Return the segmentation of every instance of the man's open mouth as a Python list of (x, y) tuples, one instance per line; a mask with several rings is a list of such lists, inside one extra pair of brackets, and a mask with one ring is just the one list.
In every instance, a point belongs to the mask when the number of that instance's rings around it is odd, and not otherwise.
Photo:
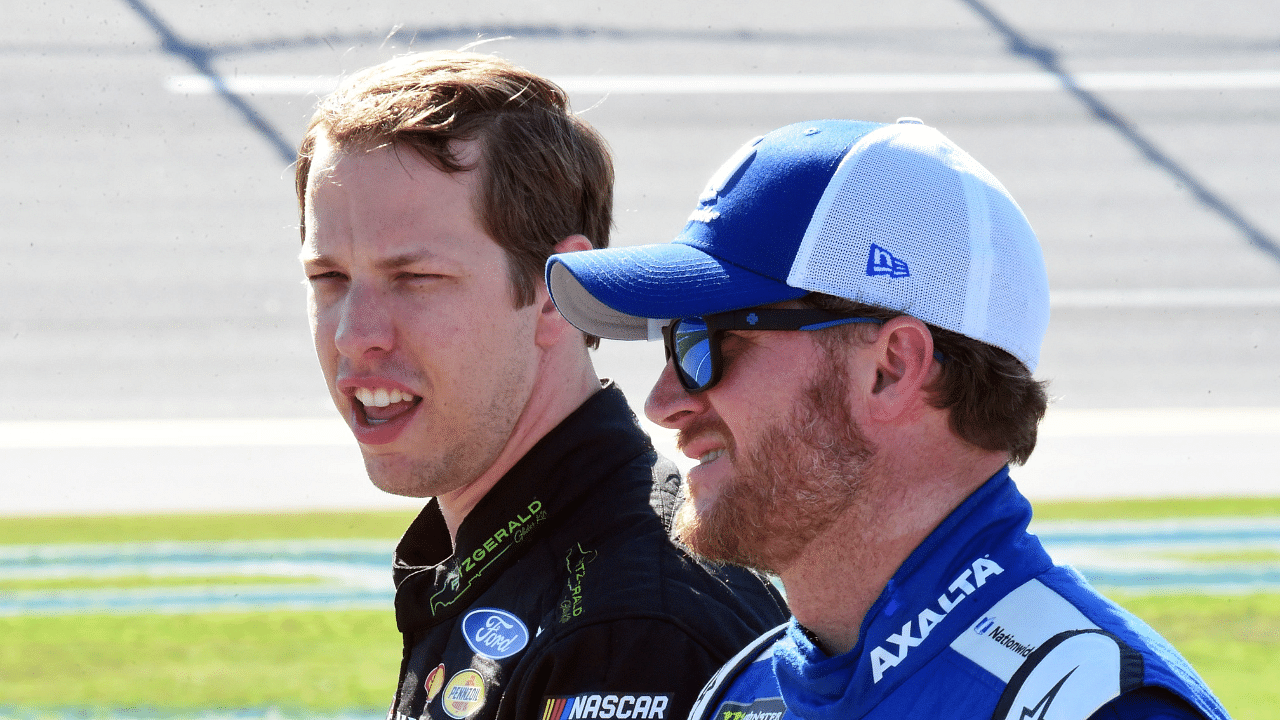
[(358, 419), (371, 426), (377, 426), (390, 421), (410, 411), (421, 402), (421, 398), (395, 388), (362, 388), (355, 388), (354, 394)]

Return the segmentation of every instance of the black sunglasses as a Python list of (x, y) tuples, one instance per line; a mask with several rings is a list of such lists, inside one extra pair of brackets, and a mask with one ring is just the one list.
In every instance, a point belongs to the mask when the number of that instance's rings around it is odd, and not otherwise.
[(882, 323), (878, 319), (816, 309), (744, 309), (674, 320), (663, 328), (667, 360), (674, 359), (677, 378), (688, 393), (702, 392), (714, 386), (721, 378), (723, 367), (720, 344), (724, 332), (735, 330), (808, 331), (852, 323)]

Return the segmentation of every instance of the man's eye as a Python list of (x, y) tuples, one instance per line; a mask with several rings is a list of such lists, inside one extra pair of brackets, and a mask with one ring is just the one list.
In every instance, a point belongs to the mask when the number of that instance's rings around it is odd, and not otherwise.
[(721, 353), (727, 360), (743, 352), (750, 346), (751, 342), (748, 338), (732, 331), (726, 331), (722, 333), (720, 340)]
[(314, 273), (308, 275), (308, 280), (313, 282), (323, 280), (337, 280), (344, 279), (345, 276), (341, 273), (337, 271), (328, 271), (326, 272)]

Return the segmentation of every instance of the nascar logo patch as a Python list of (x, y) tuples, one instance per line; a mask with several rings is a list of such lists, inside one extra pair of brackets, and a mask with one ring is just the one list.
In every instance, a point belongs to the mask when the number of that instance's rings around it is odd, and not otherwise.
[(672, 695), (666, 694), (652, 694), (589, 693), (573, 696), (548, 697), (540, 720), (668, 720), (667, 709)]

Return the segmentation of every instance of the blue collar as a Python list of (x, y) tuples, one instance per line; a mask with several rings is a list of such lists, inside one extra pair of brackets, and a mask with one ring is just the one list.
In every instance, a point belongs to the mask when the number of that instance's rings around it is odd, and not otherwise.
[(956, 508), (905, 560), (862, 620), (858, 644), (849, 653), (829, 658), (793, 618), (785, 638), (774, 649), (773, 668), (788, 709), (807, 720), (834, 720), (862, 716), (946, 647), (996, 600), (1053, 565), (1037, 539), (1025, 532), (1031, 517), (1031, 504), (1018, 492), (1005, 466)]

